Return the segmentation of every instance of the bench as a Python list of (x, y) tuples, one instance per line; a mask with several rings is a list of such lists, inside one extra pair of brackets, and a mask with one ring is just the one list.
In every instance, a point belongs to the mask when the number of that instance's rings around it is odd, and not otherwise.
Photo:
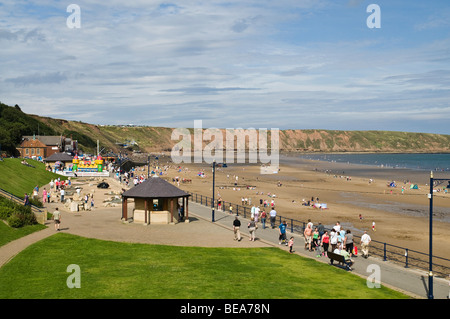
[(330, 260), (330, 264), (333, 265), (333, 261), (336, 261), (342, 263), (346, 266), (347, 270), (352, 270), (350, 266), (351, 266), (352, 262), (350, 261), (346, 261), (344, 257), (345, 256), (339, 255), (341, 254), (336, 254), (332, 252), (327, 252), (327, 255)]

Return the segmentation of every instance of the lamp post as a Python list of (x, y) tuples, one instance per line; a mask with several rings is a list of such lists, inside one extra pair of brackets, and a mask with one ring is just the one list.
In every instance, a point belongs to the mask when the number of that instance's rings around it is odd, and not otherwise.
[(147, 168), (148, 172), (147, 177), (149, 180), (150, 176), (150, 154), (148, 154), (147, 163)]
[(214, 205), (215, 197), (215, 158), (213, 161), (213, 165), (212, 169), (213, 177), (212, 200), (212, 222), (215, 222), (215, 209)]
[(434, 182), (433, 173), (431, 170), (430, 179), (430, 186), (429, 203), (430, 207), (429, 218), (429, 263), (428, 284), (429, 288), (428, 291), (428, 299), (433, 299), (433, 284), (432, 263), (432, 232), (433, 200), (433, 194)]
[(433, 283), (432, 260), (432, 232), (433, 212), (433, 200), (434, 182), (437, 181), (446, 181), (448, 180), (448, 183), (447, 188), (450, 188), (450, 180), (447, 179), (438, 178), (434, 178), (433, 173), (433, 171), (431, 171), (430, 176), (430, 193), (428, 194), (429, 202), (429, 258), (429, 264), (428, 283), (429, 287), (428, 292), (428, 299), (434, 299), (433, 292)]

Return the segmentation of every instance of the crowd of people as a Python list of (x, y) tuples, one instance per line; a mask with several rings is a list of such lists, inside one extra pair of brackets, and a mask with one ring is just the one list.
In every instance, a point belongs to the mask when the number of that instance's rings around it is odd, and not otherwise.
[[(328, 257), (328, 252), (344, 256), (346, 263), (350, 267), (354, 262), (352, 258), (358, 254), (357, 246), (355, 244), (355, 239), (350, 229), (344, 230), (339, 221), (329, 230), (320, 222), (316, 226), (309, 220), (303, 232), (304, 244), (304, 249), (312, 252), (316, 252), (316, 257)], [(267, 215), (263, 210), (261, 214), (258, 207), (253, 206), (251, 218), (247, 225), (249, 232), (250, 241), (254, 241), (258, 227), (259, 215), (264, 229), (266, 228), (265, 224)], [(287, 222), (283, 221), (278, 227), (278, 240), (280, 245), (285, 245), (289, 247), (289, 252), (293, 254), (294, 239), (293, 235), (287, 240)], [(369, 245), (372, 237), (365, 231), (360, 240), (360, 245), (363, 259), (369, 257)], [(236, 216), (233, 225), (235, 240), (241, 241), (241, 236), (240, 229), (241, 223), (238, 216)], [(274, 206), (269, 214), (272, 229), (275, 229), (275, 222), (276, 212)]]

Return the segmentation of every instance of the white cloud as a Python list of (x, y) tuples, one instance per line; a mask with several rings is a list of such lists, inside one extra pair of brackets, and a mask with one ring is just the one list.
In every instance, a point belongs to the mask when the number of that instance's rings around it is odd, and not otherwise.
[[(450, 41), (445, 35), (411, 45), (399, 44), (406, 36), (382, 28), (377, 34), (364, 27), (365, 10), (357, 17), (360, 1), (348, 1), (342, 6), (332, 1), (220, 1), (196, 1), (151, 2), (142, 0), (122, 1), (78, 1), (81, 11), (81, 29), (69, 29), (66, 25), (66, 4), (49, 0), (25, 2), (7, 0), (2, 3), (4, 10), (0, 10), (0, 84), (1, 102), (20, 105), (25, 112), (42, 111), (47, 116), (63, 116), (95, 123), (115, 123), (119, 121), (176, 127), (195, 119), (204, 119), (213, 126), (265, 127), (275, 122), (281, 127), (301, 128), (311, 124), (304, 119), (314, 112), (332, 128), (339, 121), (351, 127), (356, 108), (359, 123), (365, 115), (375, 130), (374, 118), (384, 119), (387, 110), (407, 128), (407, 120), (416, 120), (420, 113), (431, 114), (422, 109), (425, 103), (440, 105), (440, 109), (447, 110), (450, 93), (444, 89), (449, 84), (448, 68)], [(343, 38), (322, 38), (322, 26), (339, 30), (343, 18), (332, 20), (340, 14), (363, 21), (362, 27)], [(424, 125), (422, 131), (448, 131), (447, 127), (428, 126)], [(413, 117), (407, 113), (411, 104), (415, 104)], [(445, 110), (441, 117), (450, 120)]]

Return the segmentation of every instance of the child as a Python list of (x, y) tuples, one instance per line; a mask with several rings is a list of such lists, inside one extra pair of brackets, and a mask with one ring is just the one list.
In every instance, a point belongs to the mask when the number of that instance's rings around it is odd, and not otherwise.
[(317, 257), (321, 257), (322, 255), (321, 249), (321, 245), (320, 240), (319, 240), (315, 242), (315, 248), (317, 252), (316, 258)]
[(289, 251), (292, 255), (293, 252), (293, 249), (294, 237), (291, 237), (288, 244), (289, 246)]

